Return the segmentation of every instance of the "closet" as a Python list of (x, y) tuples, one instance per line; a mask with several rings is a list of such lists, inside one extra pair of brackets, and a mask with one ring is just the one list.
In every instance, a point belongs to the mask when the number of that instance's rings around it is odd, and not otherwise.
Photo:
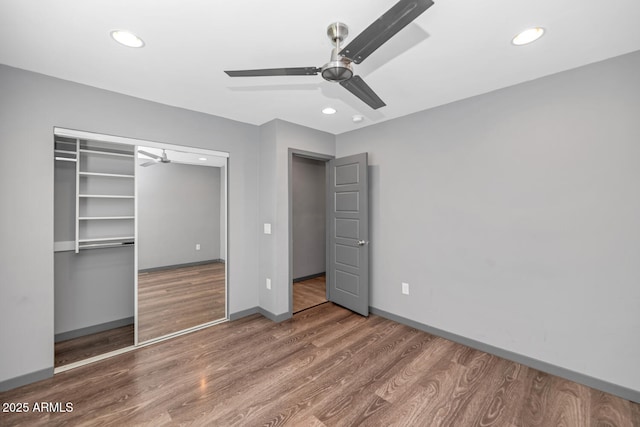
[[(226, 177), (227, 153), (55, 127), (53, 148), (54, 168), (54, 325), (56, 356), (55, 367), (61, 370), (130, 349), (135, 346), (167, 338), (227, 320)], [(170, 161), (158, 161), (160, 152)]]

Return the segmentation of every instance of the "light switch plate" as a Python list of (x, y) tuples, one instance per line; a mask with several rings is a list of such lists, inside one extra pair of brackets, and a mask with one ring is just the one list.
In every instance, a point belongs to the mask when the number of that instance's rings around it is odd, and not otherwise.
[(271, 224), (269, 223), (265, 223), (264, 226), (264, 234), (271, 234)]
[(409, 284), (405, 282), (402, 282), (402, 294), (408, 295), (409, 293)]

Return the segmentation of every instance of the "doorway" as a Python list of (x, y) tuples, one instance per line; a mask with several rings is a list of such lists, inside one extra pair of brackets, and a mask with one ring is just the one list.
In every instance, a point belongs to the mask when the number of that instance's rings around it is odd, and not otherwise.
[(327, 187), (326, 174), (326, 162), (333, 157), (290, 149), (289, 155), (290, 235), (290, 275), (291, 279), (290, 294), (290, 309), (292, 314), (311, 308), (328, 301), (326, 285), (326, 191)]
[[(289, 148), (289, 284), (289, 315), (304, 309), (306, 305), (314, 306), (330, 301), (364, 316), (369, 315), (369, 249), (368, 214), (368, 153), (360, 153), (340, 158), (297, 150)], [(294, 284), (324, 276), (325, 300), (298, 306), (294, 309), (295, 294), (297, 289)], [(294, 211), (311, 211), (305, 203), (316, 206), (314, 212), (320, 211), (317, 207), (325, 199), (324, 212), (324, 231), (314, 232), (312, 239), (299, 237), (308, 231), (306, 226), (300, 226), (300, 221)], [(324, 274), (317, 273), (306, 276), (299, 267), (311, 258), (304, 250), (306, 246), (322, 240), (324, 234), (325, 252), (325, 265)], [(324, 169), (324, 190), (322, 192), (320, 183), (316, 180), (311, 191), (311, 186), (300, 173), (294, 173), (294, 166), (306, 163), (315, 164), (320, 169)], [(322, 216), (318, 214), (308, 214), (316, 218)], [(312, 249), (317, 253), (318, 247)], [(307, 159), (299, 161), (295, 158)], [(308, 197), (311, 192), (313, 197)]]

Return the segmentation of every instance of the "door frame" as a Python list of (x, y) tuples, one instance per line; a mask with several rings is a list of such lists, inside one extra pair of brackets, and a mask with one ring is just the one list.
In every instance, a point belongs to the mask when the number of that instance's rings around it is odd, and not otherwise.
[[(330, 155), (292, 148), (288, 148), (288, 153), (288, 244), (289, 260), (288, 282), (289, 286), (288, 295), (289, 299), (288, 310), (289, 319), (293, 314), (293, 221), (293, 193), (292, 178), (293, 156), (316, 160), (325, 162), (325, 199), (327, 200), (329, 196), (329, 176), (326, 170), (328, 167), (328, 161), (335, 159), (335, 155)], [(326, 248), (325, 269), (326, 271), (329, 249), (329, 237), (328, 228), (325, 228), (325, 234)], [(329, 287), (326, 285), (326, 298), (329, 299)], [(327, 226), (329, 219), (325, 213)]]

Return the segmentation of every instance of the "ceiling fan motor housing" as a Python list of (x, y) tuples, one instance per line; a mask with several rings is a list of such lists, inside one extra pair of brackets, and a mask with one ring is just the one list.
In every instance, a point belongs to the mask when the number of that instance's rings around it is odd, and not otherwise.
[[(350, 79), (353, 75), (353, 70), (350, 61), (343, 58), (338, 58), (333, 61), (333, 53), (332, 56), (332, 61), (326, 64), (322, 67), (321, 74), (324, 79), (328, 81), (334, 82), (338, 82)], [(336, 50), (334, 48), (334, 53)]]

